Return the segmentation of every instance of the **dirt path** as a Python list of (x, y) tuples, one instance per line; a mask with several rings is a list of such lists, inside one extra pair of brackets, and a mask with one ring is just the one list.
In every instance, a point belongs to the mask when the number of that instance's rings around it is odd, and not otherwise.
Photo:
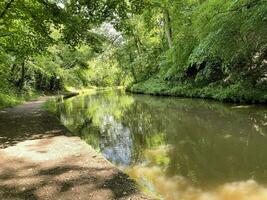
[(61, 125), (54, 115), (41, 109), (41, 104), (46, 100), (43, 98), (38, 101), (30, 102), (18, 107), (7, 109), (0, 111), (0, 200), (15, 200), (19, 199), (32, 200), (39, 200), (43, 199), (52, 200), (69, 200), (90, 199), (94, 200), (103, 199), (152, 199), (140, 193), (137, 189), (135, 182), (126, 175), (121, 172), (88, 145), (77, 137), (71, 137), (67, 129)]

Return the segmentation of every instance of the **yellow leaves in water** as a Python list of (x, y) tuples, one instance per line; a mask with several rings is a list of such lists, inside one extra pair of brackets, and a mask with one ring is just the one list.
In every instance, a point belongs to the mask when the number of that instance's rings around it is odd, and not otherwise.
[(156, 194), (160, 197), (167, 200), (267, 200), (267, 188), (259, 184), (253, 180), (242, 181), (240, 182), (226, 183), (217, 187), (213, 189), (208, 190), (204, 190), (193, 185), (190, 181), (185, 178), (181, 176), (177, 176), (169, 177), (165, 174), (163, 168), (158, 166), (151, 166), (137, 165), (130, 168), (126, 169), (126, 171), (130, 176), (138, 181), (146, 192)]
[(267, 188), (264, 187), (258, 184), (256, 181), (252, 180), (247, 180), (249, 181), (244, 181), (231, 183), (223, 184), (225, 185), (219, 187), (215, 192), (211, 192), (213, 193), (213, 197), (211, 200), (260, 200), (266, 200), (267, 198)]

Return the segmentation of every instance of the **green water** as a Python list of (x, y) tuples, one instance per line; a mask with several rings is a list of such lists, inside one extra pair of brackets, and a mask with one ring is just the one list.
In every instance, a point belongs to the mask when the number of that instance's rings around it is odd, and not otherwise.
[(138, 182), (142, 189), (163, 199), (200, 200), (231, 200), (248, 199), (263, 200), (267, 198), (267, 108), (263, 106), (243, 106), (202, 100), (165, 97), (157, 97), (138, 95), (131, 95), (118, 91), (107, 91), (75, 97), (58, 104), (57, 111), (61, 121), (66, 126), (74, 133), (79, 136), (101, 153), (110, 161), (122, 169)]

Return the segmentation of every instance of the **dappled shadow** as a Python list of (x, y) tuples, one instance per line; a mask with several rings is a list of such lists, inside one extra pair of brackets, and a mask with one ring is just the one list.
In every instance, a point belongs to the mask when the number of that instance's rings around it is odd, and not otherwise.
[(12, 137), (14, 136), (10, 137), (6, 136), (2, 136), (0, 140), (0, 149), (10, 147), (8, 146), (13, 146), (20, 142), (22, 142), (26, 140), (32, 140), (46, 138), (50, 138), (56, 136), (54, 135), (46, 135), (36, 134), (32, 133), (34, 134), (28, 134)]
[(106, 187), (112, 190), (116, 199), (117, 199), (134, 194), (139, 191), (138, 190), (137, 187), (137, 183), (133, 180), (127, 175), (121, 172), (119, 172), (117, 173), (109, 179), (104, 182), (104, 187)]
[(35, 188), (26, 189), (21, 191), (19, 191), (15, 188), (9, 187), (4, 187), (6, 186), (2, 187), (1, 186), (0, 193), (0, 197), (1, 195), (3, 199), (17, 199), (34, 200), (38, 200), (38, 198), (34, 193)]
[(128, 176), (110, 166), (97, 167), (84, 164), (83, 166), (75, 164), (77, 160), (69, 158), (59, 163), (50, 163), (47, 167), (47, 163), (43, 164), (38, 163), (38, 165), (27, 160), (19, 159), (9, 160), (1, 159), (0, 182), (0, 199), (10, 200), (17, 199), (37, 200), (42, 199), (112, 199), (123, 199), (132, 195), (139, 194), (135, 182), (131, 180)]
[(37, 139), (53, 137), (59, 135), (67, 135), (68, 133), (67, 129), (62, 125), (61, 126), (58, 119), (52, 114), (36, 107), (38, 105), (34, 105), (34, 108), (25, 108), (25, 112), (23, 112), (23, 107), (8, 109), (0, 112), (0, 149), (6, 148), (14, 145), (20, 142), (27, 140), (33, 140)]

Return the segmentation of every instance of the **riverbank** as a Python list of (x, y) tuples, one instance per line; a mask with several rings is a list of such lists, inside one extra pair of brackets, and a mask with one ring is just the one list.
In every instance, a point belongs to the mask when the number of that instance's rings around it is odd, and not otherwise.
[(8, 108), (0, 111), (0, 199), (10, 200), (19, 199), (35, 200), (44, 199), (72, 199), (151, 199), (141, 193), (137, 188), (136, 183), (110, 163), (78, 137), (72, 137), (70, 133), (59, 121), (53, 114), (46, 111), (41, 108), (42, 104), (47, 100), (46, 96), (37, 101), (33, 101), (13, 108)]
[(47, 92), (45, 93), (30, 91), (25, 92), (24, 90), (23, 94), (14, 88), (9, 88), (5, 86), (7, 88), (0, 88), (0, 109), (8, 108), (20, 105), (28, 101), (32, 101), (37, 99), (41, 97), (42, 96), (63, 96), (64, 99), (69, 98), (82, 94), (95, 92), (100, 90), (113, 89), (121, 89), (124, 87), (103, 87), (105, 88), (92, 86), (86, 88), (82, 88), (66, 87), (65, 90), (52, 93)]
[[(52, 94), (54, 93), (48, 94), (46, 95), (41, 93), (35, 92), (30, 92), (22, 94), (17, 93), (19, 92), (14, 92), (4, 93), (0, 91), (0, 110), (2, 109), (9, 108), (24, 104), (25, 103), (31, 101), (37, 100), (37, 99), (42, 97), (43, 98), (47, 96), (56, 95), (63, 96), (64, 99), (73, 97), (79, 95), (80, 91), (72, 91), (60, 92), (57, 94)], [(81, 93), (83, 93), (86, 91), (82, 91)]]
[(199, 86), (188, 83), (189, 84), (180, 84), (168, 83), (168, 82), (152, 78), (144, 82), (137, 83), (126, 90), (133, 93), (135, 93), (164, 96), (170, 96), (183, 97), (196, 98), (211, 99), (224, 102), (245, 103), (267, 103), (267, 90), (253, 88), (240, 84), (225, 85), (220, 83), (221, 84), (211, 84), (207, 86)]

